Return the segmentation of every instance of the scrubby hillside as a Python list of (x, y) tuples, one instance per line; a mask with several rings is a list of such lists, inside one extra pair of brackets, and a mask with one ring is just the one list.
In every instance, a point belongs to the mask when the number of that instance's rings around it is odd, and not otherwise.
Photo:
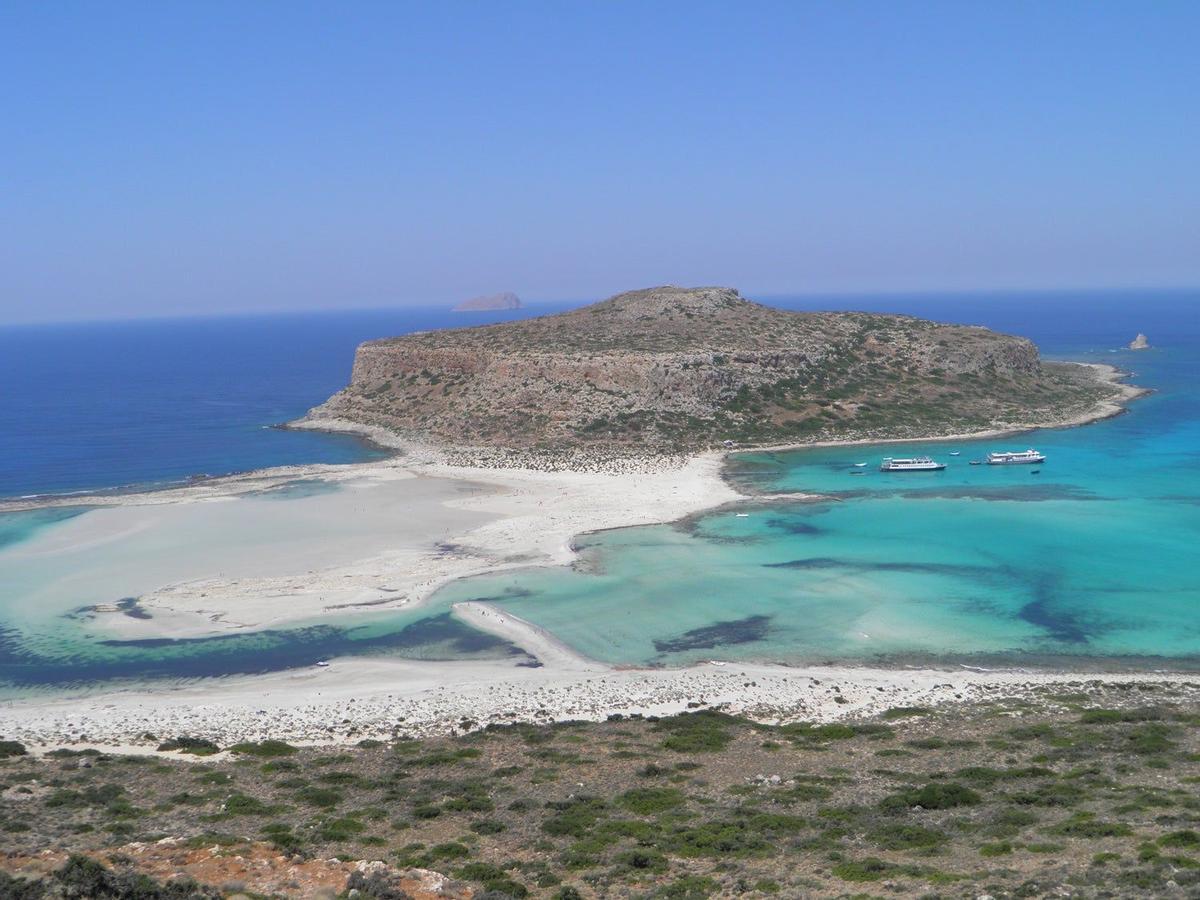
[(275, 741), (237, 745), (220, 754), (203, 740), (167, 742), (182, 749), (153, 756), (90, 755), (63, 749), (41, 759), (17, 754), (0, 760), (0, 897), (122, 897), (167, 900), (202, 897), (312, 897), (590, 900), (594, 898), (824, 898), (859, 896), (958, 898), (1195, 896), (1200, 887), (1200, 749), (1196, 684), (1113, 683), (1078, 680), (956, 706), (893, 708), (874, 720), (767, 726), (708, 710), (656, 720), (613, 717), (609, 722), (493, 726), (454, 738), (404, 739), (337, 749), (300, 749)]
[(716, 445), (726, 439), (758, 443), (928, 435), (1012, 425), (1052, 424), (1112, 396), (1114, 390), (1081, 366), (1043, 363), (1031, 341), (975, 327), (945, 325), (905, 316), (854, 313), (805, 313), (786, 311), (748, 301), (731, 289), (662, 287), (626, 293), (567, 313), (483, 327), (434, 331), (369, 342), (358, 348), (350, 386), (310, 413), (310, 418), (347, 420), (446, 445), (540, 449), (588, 446), (643, 452), (678, 452)]

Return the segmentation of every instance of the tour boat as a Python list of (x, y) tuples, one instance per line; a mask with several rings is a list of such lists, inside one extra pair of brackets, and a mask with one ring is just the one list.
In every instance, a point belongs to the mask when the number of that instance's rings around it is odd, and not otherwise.
[(1046, 457), (1033, 448), (1023, 451), (1006, 451), (989, 453), (987, 459), (988, 465), (1036, 464), (1044, 462)]
[(884, 458), (880, 467), (880, 471), (937, 471), (946, 469), (946, 465), (938, 462), (927, 456), (907, 458)]

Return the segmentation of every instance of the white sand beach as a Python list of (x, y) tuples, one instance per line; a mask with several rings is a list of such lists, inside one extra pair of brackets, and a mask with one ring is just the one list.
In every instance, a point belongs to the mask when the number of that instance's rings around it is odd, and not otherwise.
[[(549, 472), (455, 467), (412, 456), (353, 466), (279, 469), (176, 490), (102, 498), (104, 504), (0, 552), (0, 564), (22, 590), (21, 608), (9, 611), (17, 620), (63, 614), (87, 602), (103, 606), (91, 627), (119, 638), (192, 637), (271, 627), (333, 615), (343, 619), (357, 609), (375, 612), (415, 607), (449, 581), (469, 575), (515, 567), (567, 564), (573, 559), (572, 537), (584, 531), (668, 521), (739, 497), (719, 476), (720, 457), (713, 453), (684, 464), (628, 472)], [(278, 494), (315, 481), (332, 488), (289, 499), (274, 499)], [(135, 596), (145, 618), (126, 616), (114, 604)]]

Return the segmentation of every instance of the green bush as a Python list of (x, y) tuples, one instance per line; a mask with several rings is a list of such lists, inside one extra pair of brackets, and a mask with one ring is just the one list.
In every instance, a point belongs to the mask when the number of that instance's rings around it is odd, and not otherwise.
[(17, 741), (5, 740), (0, 740), (0, 759), (9, 758), (26, 755), (28, 751), (23, 744)]
[(622, 794), (619, 801), (621, 805), (638, 815), (650, 815), (680, 806), (685, 802), (684, 796), (680, 790), (673, 788), (640, 788), (629, 790)]
[(250, 742), (236, 744), (228, 748), (232, 753), (262, 757), (276, 757), (292, 755), (298, 752), (298, 748), (279, 740), (271, 739), (255, 743)]
[(180, 736), (158, 744), (157, 751), (176, 751), (201, 756), (211, 755), (221, 751), (219, 746), (209, 740), (184, 736)]
[(919, 806), (928, 810), (938, 810), (978, 804), (982, 799), (979, 794), (964, 786), (953, 782), (932, 782), (918, 789), (911, 789), (887, 796), (880, 803), (881, 808), (894, 810)]

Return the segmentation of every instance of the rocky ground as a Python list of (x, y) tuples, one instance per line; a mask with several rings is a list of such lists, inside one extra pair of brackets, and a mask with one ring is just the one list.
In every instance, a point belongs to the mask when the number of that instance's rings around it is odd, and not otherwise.
[(632, 898), (783, 897), (1151, 897), (1200, 895), (1200, 688), (1184, 681), (1109, 683), (1082, 679), (958, 704), (892, 707), (869, 719), (767, 726), (705, 708), (661, 719), (615, 716), (607, 722), (478, 727), (464, 719), (459, 737), (370, 741), (340, 749), (299, 748), (270, 740), (222, 748), (198, 738), (158, 735), (161, 752), (130, 756), (64, 749), (35, 758), (14, 743), (0, 745), (1, 897), (191, 897), (268, 896)]

